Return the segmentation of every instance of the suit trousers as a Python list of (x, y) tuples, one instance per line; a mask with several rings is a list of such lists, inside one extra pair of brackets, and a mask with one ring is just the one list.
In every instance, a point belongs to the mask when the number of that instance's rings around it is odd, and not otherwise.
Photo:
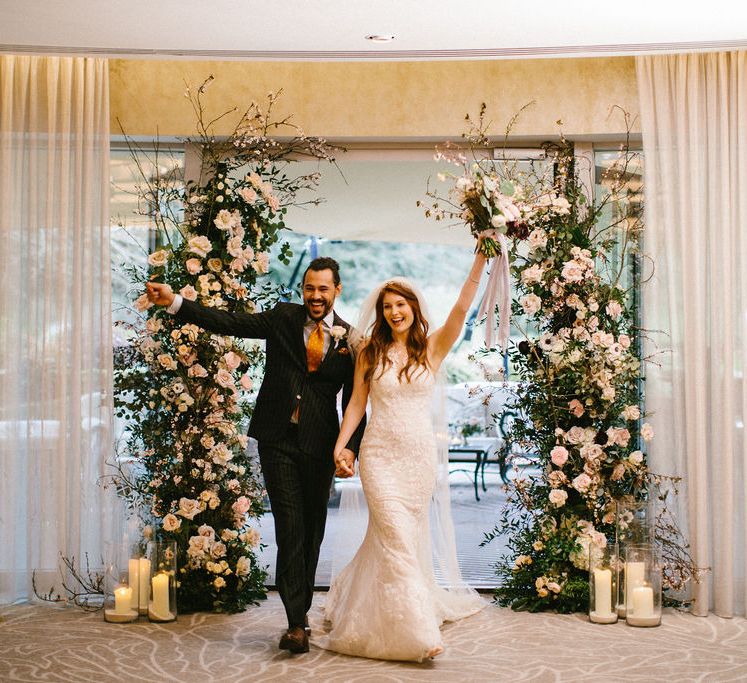
[(277, 549), (276, 583), (286, 611), (289, 627), (302, 626), (312, 603), (319, 552), (324, 535), (330, 489), (335, 469), (331, 452), (326, 459), (304, 452), (298, 447), (298, 426), (292, 425), (284, 439), (278, 442), (258, 442), (259, 457), (274, 520)]

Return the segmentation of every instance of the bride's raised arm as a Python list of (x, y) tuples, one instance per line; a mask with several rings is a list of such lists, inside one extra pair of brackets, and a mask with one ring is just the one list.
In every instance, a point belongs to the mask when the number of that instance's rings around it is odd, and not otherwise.
[(459, 296), (443, 326), (437, 329), (429, 338), (430, 361), (436, 369), (441, 363), (461, 334), (467, 315), (476, 295), (482, 273), (484, 269), (487, 259), (481, 252), (477, 251), (470, 271), (463, 285)]

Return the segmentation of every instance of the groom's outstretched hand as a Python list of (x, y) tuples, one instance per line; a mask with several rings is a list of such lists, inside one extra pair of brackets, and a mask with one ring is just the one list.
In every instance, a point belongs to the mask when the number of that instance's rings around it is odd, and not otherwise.
[(166, 284), (151, 282), (147, 282), (146, 287), (148, 298), (153, 304), (164, 306), (170, 306), (174, 300), (174, 294), (171, 287)]
[(334, 459), (336, 468), (335, 475), (341, 478), (348, 478), (354, 476), (355, 473), (354, 468), (355, 456), (354, 452), (348, 449), (342, 449), (339, 453), (335, 453)]

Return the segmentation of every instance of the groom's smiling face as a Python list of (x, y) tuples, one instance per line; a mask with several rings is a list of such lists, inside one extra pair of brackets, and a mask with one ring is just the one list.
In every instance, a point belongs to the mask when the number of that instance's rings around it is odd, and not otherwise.
[(340, 294), (342, 288), (341, 284), (335, 285), (332, 269), (310, 270), (306, 272), (303, 289), (303, 302), (310, 319), (317, 321), (323, 319), (333, 308), (336, 296)]

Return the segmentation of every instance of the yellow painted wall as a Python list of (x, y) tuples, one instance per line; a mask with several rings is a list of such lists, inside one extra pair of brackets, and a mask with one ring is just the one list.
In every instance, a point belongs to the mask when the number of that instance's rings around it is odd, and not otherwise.
[[(263, 98), (268, 91), (284, 88), (277, 114), (292, 113), (306, 133), (334, 138), (442, 138), (461, 134), (465, 112), (477, 112), (480, 102), (485, 101), (496, 124), (492, 131), (500, 135), (507, 121), (521, 106), (534, 99), (536, 104), (523, 114), (513, 131), (514, 135), (540, 138), (557, 134), (556, 119), (562, 119), (564, 132), (570, 136), (592, 136), (615, 135), (625, 131), (622, 117), (609, 111), (616, 104), (634, 114), (639, 110), (634, 59), (629, 57), (613, 58), (414, 62), (218, 62), (201, 61), (110, 60), (110, 104), (113, 135), (119, 132), (118, 118), (129, 135), (191, 135), (194, 131), (193, 113), (184, 95), (185, 81), (196, 86), (212, 73), (216, 78), (207, 99), (215, 114), (233, 106), (244, 107), (253, 99)], [(227, 133), (226, 127), (215, 132)]]

